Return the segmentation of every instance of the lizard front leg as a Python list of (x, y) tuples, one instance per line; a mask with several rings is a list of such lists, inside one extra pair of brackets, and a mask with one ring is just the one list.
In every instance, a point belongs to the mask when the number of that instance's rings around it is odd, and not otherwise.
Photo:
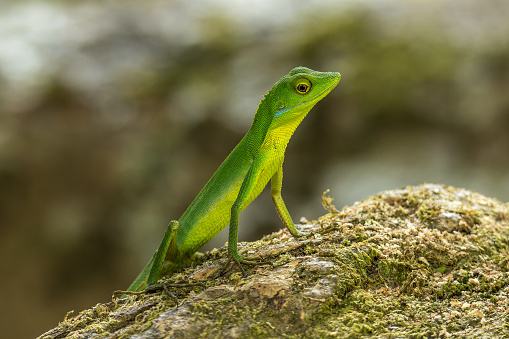
[(274, 203), (277, 211), (281, 219), (286, 227), (293, 236), (298, 237), (306, 235), (307, 234), (296, 229), (291, 217), (286, 207), (281, 195), (283, 172), (282, 165), (271, 179), (271, 196)]
[(231, 215), (229, 229), (229, 235), (228, 248), (230, 256), (233, 258), (240, 268), (244, 275), (247, 274), (241, 264), (255, 265), (260, 263), (256, 261), (244, 259), (238, 252), (237, 244), (238, 240), (238, 222), (240, 211), (254, 190), (258, 180), (259, 175), (263, 169), (264, 158), (262, 154), (258, 153), (255, 157), (242, 183), (237, 197), (231, 208)]

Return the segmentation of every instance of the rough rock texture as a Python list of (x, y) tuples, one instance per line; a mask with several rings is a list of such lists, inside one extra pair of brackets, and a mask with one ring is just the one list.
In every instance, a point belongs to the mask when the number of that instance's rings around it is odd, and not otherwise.
[(96, 306), (72, 318), (67, 318), (57, 327), (38, 338), (187, 338), (196, 337), (207, 338), (298, 337), (302, 338), (335, 337), (341, 338), (376, 337), (479, 337), (488, 338), (509, 336), (509, 206), (471, 191), (440, 185), (427, 184), (384, 192), (339, 211), (331, 204), (332, 200), (324, 195), (323, 204), (330, 213), (301, 227), (311, 235), (297, 239), (282, 230), (253, 243), (243, 243), (240, 249), (248, 256), (256, 254), (268, 262), (253, 268), (243, 279), (234, 265), (227, 265), (227, 250), (223, 248), (208, 253), (185, 269), (164, 280), (169, 283), (202, 282), (206, 287), (169, 288), (178, 296), (180, 305), (177, 309), (173, 299), (160, 292), (132, 296)]

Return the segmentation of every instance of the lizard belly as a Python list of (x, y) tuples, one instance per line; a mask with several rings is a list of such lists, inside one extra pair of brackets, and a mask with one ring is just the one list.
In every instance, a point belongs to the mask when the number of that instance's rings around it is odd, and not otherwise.
[[(230, 223), (231, 213), (231, 209), (239, 193), (243, 181), (250, 167), (252, 162), (246, 162), (245, 164), (234, 167), (228, 165), (228, 168), (236, 168), (236, 170), (228, 172), (229, 183), (219, 186), (214, 184), (221, 181), (215, 174), (186, 211), (179, 220), (180, 226), (177, 234), (179, 257), (188, 257), (193, 254), (213, 238), (225, 227)], [(245, 209), (262, 191), (272, 177), (282, 164), (282, 158), (277, 156), (271, 156), (268, 154), (264, 159), (262, 168), (256, 175), (256, 183), (247, 200), (242, 206), (241, 211)], [(210, 190), (214, 190), (215, 194), (210, 194)]]

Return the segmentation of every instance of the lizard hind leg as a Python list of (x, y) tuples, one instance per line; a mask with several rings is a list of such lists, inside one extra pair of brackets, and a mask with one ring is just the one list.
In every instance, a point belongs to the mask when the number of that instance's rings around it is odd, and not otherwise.
[(147, 286), (155, 284), (159, 279), (161, 275), (164, 262), (167, 257), (171, 259), (176, 258), (178, 252), (177, 245), (177, 233), (179, 226), (179, 222), (173, 219), (169, 224), (161, 242), (152, 259), (152, 264), (146, 285)]

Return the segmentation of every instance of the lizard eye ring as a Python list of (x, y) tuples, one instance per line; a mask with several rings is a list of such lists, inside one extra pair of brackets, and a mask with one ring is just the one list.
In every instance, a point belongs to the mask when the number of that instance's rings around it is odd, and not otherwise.
[(307, 80), (303, 80), (301, 81), (300, 81), (296, 84), (295, 89), (299, 94), (307, 94), (311, 88), (311, 83)]

